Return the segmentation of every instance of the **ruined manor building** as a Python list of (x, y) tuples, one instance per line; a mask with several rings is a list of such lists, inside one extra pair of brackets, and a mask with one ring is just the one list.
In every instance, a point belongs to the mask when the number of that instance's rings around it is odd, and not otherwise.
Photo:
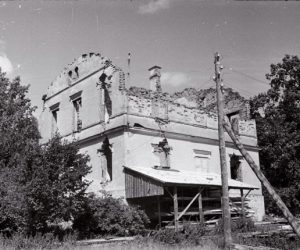
[[(43, 109), (39, 121), (42, 143), (46, 143), (56, 132), (69, 141), (77, 140), (80, 146), (80, 151), (89, 155), (92, 171), (87, 178), (92, 181), (89, 190), (99, 194), (99, 190), (104, 189), (116, 197), (124, 197), (128, 204), (137, 204), (143, 207), (151, 219), (162, 224), (175, 216), (179, 221), (189, 218), (197, 218), (209, 220), (220, 213), (221, 177), (216, 108), (216, 95), (213, 89), (198, 91), (190, 88), (172, 95), (164, 92), (160, 81), (161, 67), (155, 66), (149, 69), (149, 88), (125, 87), (125, 73), (107, 58), (99, 54), (90, 53), (83, 55), (66, 67), (50, 86), (43, 98)], [(232, 214), (239, 213), (242, 201), (247, 216), (253, 216), (260, 221), (264, 214), (264, 203), (260, 182), (226, 134), (226, 148), (230, 195), (232, 203)], [(259, 163), (255, 121), (249, 119), (249, 103), (230, 89), (225, 91), (225, 110), (235, 131), (258, 166)], [(186, 212), (180, 216), (178, 215), (193, 201)]]

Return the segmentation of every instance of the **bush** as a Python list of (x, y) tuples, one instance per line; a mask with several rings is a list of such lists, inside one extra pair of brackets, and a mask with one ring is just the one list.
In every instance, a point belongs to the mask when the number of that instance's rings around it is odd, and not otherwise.
[[(245, 232), (251, 232), (255, 231), (255, 226), (253, 220), (249, 218), (243, 218), (245, 219), (238, 217), (240, 218), (234, 219), (236, 220), (231, 220), (231, 231), (234, 232), (244, 233)], [(223, 232), (223, 223), (222, 219), (220, 219), (215, 229), (215, 232), (218, 234), (222, 234)]]
[(153, 235), (153, 239), (164, 243), (171, 244), (176, 244), (180, 243), (185, 244), (199, 245), (202, 242), (201, 237), (205, 235), (205, 226), (200, 224), (194, 225), (188, 223), (186, 224), (185, 224), (181, 230), (177, 231), (173, 229), (168, 229), (168, 228), (160, 230), (155, 234)]
[(135, 207), (131, 207), (125, 204), (122, 199), (118, 199), (114, 198), (109, 195), (105, 195), (104, 197), (97, 197), (92, 193), (88, 198), (84, 207), (84, 211), (75, 218), (73, 228), (79, 232), (79, 238), (89, 238), (97, 236), (124, 236), (135, 235), (140, 233), (146, 229), (146, 225), (149, 223), (149, 219), (143, 211)]
[(287, 250), (296, 250), (300, 249), (300, 240), (295, 236), (297, 238), (291, 239), (284, 233), (273, 233), (268, 236), (264, 237), (255, 236), (251, 237), (235, 237), (234, 239), (236, 243), (252, 246), (269, 247), (269, 248)]

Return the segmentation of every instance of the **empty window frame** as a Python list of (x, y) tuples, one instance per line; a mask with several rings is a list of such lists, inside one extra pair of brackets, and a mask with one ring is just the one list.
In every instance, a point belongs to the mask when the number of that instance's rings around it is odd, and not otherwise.
[(233, 154), (233, 155), (230, 156), (230, 165), (231, 179), (241, 181), (243, 180), (242, 175), (242, 166), (241, 161), (242, 157)]
[(81, 109), (82, 111), (82, 100), (81, 95), (82, 91), (79, 92), (71, 96), (70, 98), (72, 102), (73, 106), (73, 125), (73, 132), (80, 132), (82, 128)]
[(210, 164), (211, 152), (209, 151), (194, 149), (193, 151), (194, 155), (194, 159), (195, 167), (196, 171), (204, 173), (209, 173), (210, 171), (209, 166)]
[(108, 139), (109, 138), (105, 138), (100, 149), (98, 149), (98, 151), (101, 155), (100, 154), (101, 160), (101, 167), (102, 179), (104, 182), (111, 181), (112, 181), (113, 177), (112, 160), (112, 143), (111, 145)]
[(228, 113), (227, 116), (231, 124), (233, 130), (236, 135), (240, 134), (239, 133), (239, 122), (240, 116), (239, 111), (235, 111), (237, 112)]
[(107, 76), (104, 72), (99, 78), (100, 84), (100, 121), (103, 122), (103, 121), (107, 123), (112, 115), (112, 102), (109, 91), (110, 85), (111, 84), (106, 83), (106, 80)]
[(57, 103), (55, 104), (50, 107), (51, 117), (51, 134), (53, 137), (56, 132), (57, 134), (58, 129), (58, 117), (59, 107), (59, 103)]
[(173, 147), (170, 147), (166, 138), (165, 138), (157, 144), (150, 144), (152, 145), (154, 154), (159, 158), (159, 167), (162, 168), (169, 169), (170, 167), (170, 155), (172, 148)]

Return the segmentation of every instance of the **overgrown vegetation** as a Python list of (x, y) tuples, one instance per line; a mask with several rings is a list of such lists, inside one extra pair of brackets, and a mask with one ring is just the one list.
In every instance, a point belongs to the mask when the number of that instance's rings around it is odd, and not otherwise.
[[(251, 232), (255, 231), (255, 227), (254, 222), (251, 218), (242, 218), (240, 217), (233, 220), (231, 220), (231, 231), (234, 233), (240, 233)], [(218, 234), (222, 234), (223, 232), (223, 223), (222, 219), (220, 219), (215, 229), (214, 228), (214, 232)]]
[(233, 238), (234, 242), (245, 245), (252, 246), (261, 246), (284, 250), (298, 250), (300, 246), (300, 242), (298, 238), (295, 238), (291, 239), (285, 235), (280, 233), (274, 233), (274, 234), (267, 236), (266, 235), (260, 236), (244, 237), (240, 235), (234, 235)]
[[(256, 120), (258, 139), (258, 144), (260, 148), (260, 155), (261, 169), (291, 211), (296, 214), (300, 214), (300, 186), (299, 182), (300, 174), (300, 61), (298, 57), (286, 55), (280, 63), (272, 64), (270, 73), (266, 75), (268, 80), (270, 80), (270, 88), (267, 93), (261, 94), (252, 99), (251, 103), (252, 115)], [(281, 214), (277, 207), (265, 191), (266, 205), (267, 212)]]
[(169, 228), (162, 229), (153, 234), (153, 239), (157, 241), (169, 244), (182, 244), (197, 245), (201, 244), (202, 240), (201, 237), (205, 235), (206, 234), (205, 227), (206, 226), (200, 224), (193, 225), (188, 223), (186, 224), (185, 224), (181, 230), (176, 231), (173, 229), (167, 229)]
[(42, 235), (43, 234), (37, 234), (34, 236), (26, 236), (23, 234), (19, 233), (15, 233), (10, 237), (5, 237), (2, 235), (0, 235), (0, 249), (3, 250), (23, 250), (46, 249), (60, 249), (58, 248), (65, 249), (74, 249), (76, 244), (75, 237), (71, 236), (69, 236), (65, 238), (63, 243), (56, 237), (51, 233), (46, 234)]
[(143, 211), (137, 208), (126, 205), (122, 199), (117, 199), (110, 196), (109, 194), (105, 193), (103, 197), (97, 197), (93, 194), (90, 194), (87, 198), (81, 214), (80, 213), (74, 222), (74, 229), (78, 231), (79, 235), (79, 238), (89, 238), (103, 236), (129, 236), (143, 233), (146, 229), (146, 225), (149, 223), (149, 219)]

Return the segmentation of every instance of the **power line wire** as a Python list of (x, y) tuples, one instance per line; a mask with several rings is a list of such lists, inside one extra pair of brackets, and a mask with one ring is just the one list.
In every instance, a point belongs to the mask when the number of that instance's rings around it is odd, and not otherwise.
[(226, 81), (223, 80), (223, 84), (224, 82), (226, 86), (227, 84), (227, 87), (229, 87), (233, 89), (237, 89), (241, 91), (250, 95), (250, 96), (254, 96), (252, 95), (254, 94), (248, 91), (235, 86), (234, 86)]
[(253, 80), (262, 84), (270, 86), (269, 85), (269, 83), (256, 78), (243, 72), (238, 71), (234, 69), (231, 67), (228, 69), (232, 72), (236, 73), (245, 77), (249, 79)]

